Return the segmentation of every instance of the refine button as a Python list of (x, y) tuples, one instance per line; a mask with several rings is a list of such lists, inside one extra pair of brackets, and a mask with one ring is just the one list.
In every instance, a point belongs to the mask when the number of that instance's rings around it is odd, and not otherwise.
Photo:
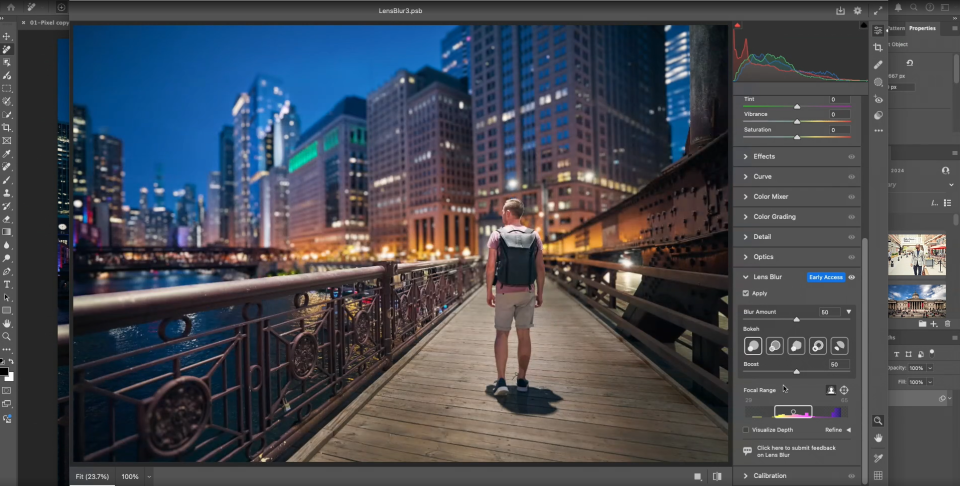
[(846, 281), (846, 274), (843, 272), (809, 272), (807, 275), (807, 283), (824, 283), (828, 282), (835, 283), (841, 283)]

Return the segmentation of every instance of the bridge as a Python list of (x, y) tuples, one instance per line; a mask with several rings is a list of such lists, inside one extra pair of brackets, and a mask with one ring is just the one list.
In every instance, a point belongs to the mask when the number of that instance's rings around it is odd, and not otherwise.
[[(725, 462), (727, 455), (727, 274), (727, 218), (725, 157), (727, 140), (724, 135), (675, 166), (640, 193), (546, 246), (548, 278), (544, 306), (536, 311), (530, 393), (497, 399), (490, 395), (494, 378), (492, 313), (483, 300), (484, 262), (476, 258), (414, 263), (376, 262), (360, 267), (308, 274), (79, 297), (73, 299), (74, 363), (70, 393), (60, 398), (61, 429), (71, 428), (75, 440), (70, 449), (63, 442), (61, 455), (79, 461), (372, 461), (618, 461)], [(115, 339), (134, 327), (144, 340), (131, 344)], [(67, 328), (60, 331), (64, 360), (71, 338)], [(72, 416), (67, 412), (70, 395), (75, 403)]]

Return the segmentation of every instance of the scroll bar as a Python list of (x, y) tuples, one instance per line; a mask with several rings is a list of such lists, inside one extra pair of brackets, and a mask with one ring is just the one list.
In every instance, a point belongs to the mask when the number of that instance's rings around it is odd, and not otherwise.
[(958, 113), (958, 108), (960, 108), (960, 100), (958, 100), (958, 95), (960, 95), (960, 54), (953, 54), (953, 86), (954, 100), (953, 113), (954, 111), (953, 120), (953, 132), (960, 132), (960, 113)]
[(870, 426), (869, 419), (869, 396), (868, 389), (869, 381), (868, 377), (869, 369), (868, 352), (869, 348), (868, 303), (868, 267), (867, 263), (868, 247), (868, 239), (863, 237), (862, 242), (861, 271), (861, 306), (859, 314), (861, 321), (862, 333), (860, 341), (861, 355), (861, 384), (862, 390), (861, 394), (862, 450), (862, 461), (861, 482), (864, 486), (868, 484), (869, 476), (869, 452), (870, 448), (869, 437)]

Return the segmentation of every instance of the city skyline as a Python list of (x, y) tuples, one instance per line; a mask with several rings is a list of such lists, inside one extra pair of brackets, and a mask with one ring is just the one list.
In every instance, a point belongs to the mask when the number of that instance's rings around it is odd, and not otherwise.
[[(142, 209), (141, 187), (175, 196), (160, 203), (172, 217), (183, 203), (198, 214), (234, 215), (218, 224), (218, 235), (200, 235), (207, 218), (178, 218), (177, 232), (196, 236), (168, 238), (205, 244), (288, 248), (290, 219), (288, 159), (303, 150), (301, 131), (329, 109), (313, 101), (367, 95), (368, 108), (385, 99), (381, 126), (371, 126), (371, 217), (368, 236), (374, 247), (404, 255), (408, 245), (434, 247), (437, 223), (448, 253), (459, 247), (460, 228), (468, 232), (469, 247), (475, 246), (469, 229), (479, 222), (481, 239), (493, 227), (499, 198), (520, 197), (530, 209), (530, 226), (546, 232), (549, 215), (550, 236), (568, 231), (635, 192), (676, 159), (676, 144), (685, 140), (689, 124), (687, 26), (476, 26), (415, 27), (360, 27), (349, 31), (360, 38), (315, 64), (307, 44), (324, 39), (342, 43), (340, 26), (303, 26), (292, 30), (252, 26), (155, 27), (128, 43), (115, 41), (130, 33), (122, 27), (107, 27), (112, 50), (86, 62), (74, 85), (74, 121), (86, 126), (96, 178), (84, 216), (96, 221), (100, 244), (123, 245), (122, 228), (130, 209)], [(456, 113), (468, 115), (452, 133), (467, 137), (452, 143), (448, 132), (433, 152), (424, 145), (422, 154), (394, 148), (378, 150), (376, 140), (432, 131), (408, 126), (416, 110), (407, 110), (408, 97), (433, 82), (436, 75), (450, 79), (443, 82), (464, 91)], [(252, 43), (249, 49), (222, 49), (232, 35), (260, 39), (283, 35), (283, 50)], [(211, 195), (210, 173), (220, 169), (222, 188), (235, 191), (232, 203), (214, 194), (222, 207), (203, 207)], [(100, 59), (123, 56), (123, 49), (138, 49), (131, 69), (115, 72)], [(450, 162), (441, 153), (458, 147), (467, 150), (465, 162), (437, 169), (430, 154), (437, 152), (437, 164)], [(80, 37), (80, 52), (93, 51), (108, 36), (100, 31)], [(406, 54), (383, 61), (383, 52), (370, 46), (396, 44), (396, 37), (411, 42), (398, 48)], [(437, 65), (484, 81), (470, 96), (467, 82), (442, 74)], [(408, 200), (411, 189), (447, 197)], [(232, 139), (233, 160), (223, 159), (224, 134)], [(450, 61), (469, 45), (471, 57), (460, 57), (467, 70)], [(468, 188), (446, 187), (462, 176), (472, 179)], [(189, 40), (194, 48), (171, 60), (180, 44)], [(410, 78), (402, 96), (386, 96)], [(193, 195), (186, 202), (176, 196), (186, 188)], [(372, 76), (390, 72), (388, 85)], [(363, 149), (348, 157), (363, 163)], [(393, 205), (400, 214), (378, 214)], [(400, 224), (385, 234), (387, 220)], [(449, 197), (459, 194), (470, 200), (454, 201)], [(431, 164), (405, 166), (404, 160)], [(456, 235), (450, 236), (446, 223), (450, 221)], [(176, 43), (159, 41), (175, 35)], [(407, 224), (421, 225), (413, 234)], [(136, 67), (142, 57), (152, 62)], [(350, 197), (366, 200), (366, 193)]]
[[(246, 92), (258, 73), (280, 78), (305, 126), (321, 118), (339, 100), (348, 95), (364, 96), (403, 66), (428, 66), (439, 68), (438, 43), (454, 26), (206, 26), (202, 29), (180, 26), (125, 27), (121, 26), (77, 27), (74, 36), (74, 103), (89, 108), (93, 133), (104, 133), (124, 141), (124, 204), (136, 208), (141, 187), (153, 187), (158, 162), (163, 165), (164, 186), (169, 192), (194, 183), (205, 197), (208, 173), (218, 169), (218, 135), (223, 126), (233, 123), (231, 110), (239, 93)], [(286, 39), (297, 46), (280, 54), (275, 43), (253, 44), (238, 54), (229, 50), (237, 37)], [(330, 49), (325, 61), (309, 62), (316, 45), (343, 44)], [(166, 154), (155, 151), (156, 140), (174, 140)], [(393, 49), (399, 36), (408, 40), (412, 49)], [(331, 77), (325, 68), (336, 65), (339, 76)], [(118, 58), (131, 59), (131, 63), (113, 63)], [(144, 117), (141, 113), (154, 113), (154, 117)], [(184, 110), (181, 117), (175, 116), (177, 110)], [(171, 103), (170, 99), (180, 99), (182, 103)], [(179, 81), (182, 87), (171, 86)]]

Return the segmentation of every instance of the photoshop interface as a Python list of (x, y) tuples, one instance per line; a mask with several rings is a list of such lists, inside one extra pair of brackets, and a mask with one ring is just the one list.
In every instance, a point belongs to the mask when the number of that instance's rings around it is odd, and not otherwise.
[[(947, 310), (960, 284), (946, 260), (947, 241), (959, 237), (960, 215), (953, 202), (960, 164), (960, 3), (658, 1), (550, 2), (165, 2), (57, 0), (0, 3), (0, 327), (0, 485), (154, 486), (208, 484), (399, 484), (926, 485), (960, 485), (960, 321)], [(57, 277), (34, 263), (52, 259), (57, 240)], [(41, 163), (52, 155), (54, 120), (57, 128), (57, 165)]]

